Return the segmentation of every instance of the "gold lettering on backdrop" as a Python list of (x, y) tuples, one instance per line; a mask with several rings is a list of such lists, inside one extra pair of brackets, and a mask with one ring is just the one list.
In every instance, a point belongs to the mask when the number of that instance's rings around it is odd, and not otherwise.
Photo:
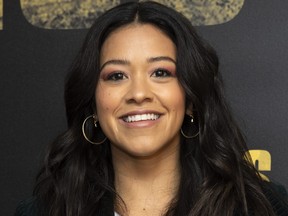
[[(271, 158), (271, 154), (266, 150), (249, 150), (249, 153), (252, 160), (253, 165), (255, 166), (258, 171), (271, 171), (271, 165), (272, 161)], [(266, 180), (269, 180), (269, 178), (263, 174), (261, 173), (260, 173), (262, 178)]]
[[(53, 29), (76, 29), (89, 28), (95, 19), (98, 16), (108, 9), (119, 4), (125, 0), (117, 0), (20, 0), (23, 13), (29, 23), (40, 28)], [(191, 21), (193, 25), (214, 25), (227, 22), (233, 19), (240, 11), (244, 3), (244, 0), (166, 0), (155, 0), (158, 2), (174, 8), (184, 15)]]
[(212, 25), (221, 24), (227, 22), (231, 20), (239, 13), (243, 6), (245, 0), (216, 0), (218, 1), (212, 0), (156, 0), (158, 2), (176, 9), (176, 10), (180, 12), (188, 18), (192, 23), (192, 24), (197, 26), (204, 25)]
[(0, 0), (0, 30), (4, 29), (3, 28), (3, 0)]
[(120, 0), (21, 0), (21, 7), (24, 15), (28, 22), (35, 26), (42, 28), (49, 29), (76, 29), (89, 28), (95, 19), (106, 10), (120, 4)]

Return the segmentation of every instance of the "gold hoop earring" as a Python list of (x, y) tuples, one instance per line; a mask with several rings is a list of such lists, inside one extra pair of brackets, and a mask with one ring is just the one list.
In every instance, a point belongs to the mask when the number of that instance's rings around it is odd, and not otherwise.
[(199, 135), (199, 131), (194, 135), (193, 136), (189, 136), (185, 135), (185, 134), (182, 129), (182, 127), (180, 130), (182, 135), (186, 138), (189, 139), (197, 137)]
[[(186, 135), (183, 131), (181, 126), (181, 128), (180, 131), (183, 136), (184, 137), (188, 139), (191, 139), (197, 137), (199, 135), (199, 131), (195, 134), (191, 136)], [(194, 118), (192, 114), (188, 115), (191, 117), (191, 123), (195, 122), (194, 121)]]
[(107, 137), (105, 137), (105, 139), (100, 142), (94, 142), (90, 140), (89, 139), (86, 135), (85, 130), (85, 125), (88, 119), (93, 118), (94, 120), (94, 127), (97, 127), (97, 121), (95, 115), (91, 115), (86, 118), (85, 119), (82, 124), (82, 133), (84, 137), (86, 140), (87, 141), (92, 144), (98, 145), (104, 143), (107, 139)]

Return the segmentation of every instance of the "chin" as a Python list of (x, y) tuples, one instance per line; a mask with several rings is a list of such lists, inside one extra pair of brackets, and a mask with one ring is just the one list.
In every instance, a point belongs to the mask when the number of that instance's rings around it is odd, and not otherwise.
[(152, 144), (148, 144), (150, 145), (145, 145), (139, 146), (138, 144), (137, 148), (132, 148), (134, 149), (129, 148), (124, 150), (125, 152), (123, 153), (125, 153), (131, 157), (136, 158), (141, 158), (145, 159), (161, 157), (159, 156), (164, 155), (167, 153), (171, 151), (171, 149), (166, 146), (158, 146), (158, 147)]
[(146, 158), (155, 156), (159, 150), (157, 149), (152, 149), (142, 148), (140, 148), (135, 149), (128, 149), (130, 150), (126, 151), (126, 154), (128, 154), (132, 157), (141, 157)]

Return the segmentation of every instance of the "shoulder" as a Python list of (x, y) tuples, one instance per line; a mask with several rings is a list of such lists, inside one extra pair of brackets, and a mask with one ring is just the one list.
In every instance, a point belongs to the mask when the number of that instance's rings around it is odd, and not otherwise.
[(37, 198), (32, 197), (30, 198), (19, 203), (19, 204), (16, 209), (14, 216), (37, 216), (41, 215), (38, 210), (38, 203), (36, 199)]
[(288, 195), (286, 190), (285, 187), (279, 184), (271, 182), (264, 182), (263, 185), (263, 191), (266, 197), (270, 203), (273, 209), (277, 216), (287, 216), (288, 214)]

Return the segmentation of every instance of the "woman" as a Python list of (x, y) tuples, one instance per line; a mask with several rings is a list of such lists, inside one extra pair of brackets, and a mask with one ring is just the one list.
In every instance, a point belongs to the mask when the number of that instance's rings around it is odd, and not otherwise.
[(50, 147), (45, 159), (45, 164), (38, 176), (33, 199), (21, 205), (18, 209), (18, 215), (85, 216), (93, 215), (152, 216), (167, 215), (171, 216), (234, 215), (288, 215), (287, 199), (278, 187), (262, 180), (245, 155), (247, 148), (240, 131), (235, 123), (223, 98), (222, 83), (218, 69), (218, 59), (214, 50), (200, 39), (187, 19), (175, 11), (157, 3), (148, 2), (122, 4), (108, 11), (96, 20), (87, 36), (82, 49), (75, 60), (66, 83), (65, 98), (68, 123), (68, 130), (57, 138)]

